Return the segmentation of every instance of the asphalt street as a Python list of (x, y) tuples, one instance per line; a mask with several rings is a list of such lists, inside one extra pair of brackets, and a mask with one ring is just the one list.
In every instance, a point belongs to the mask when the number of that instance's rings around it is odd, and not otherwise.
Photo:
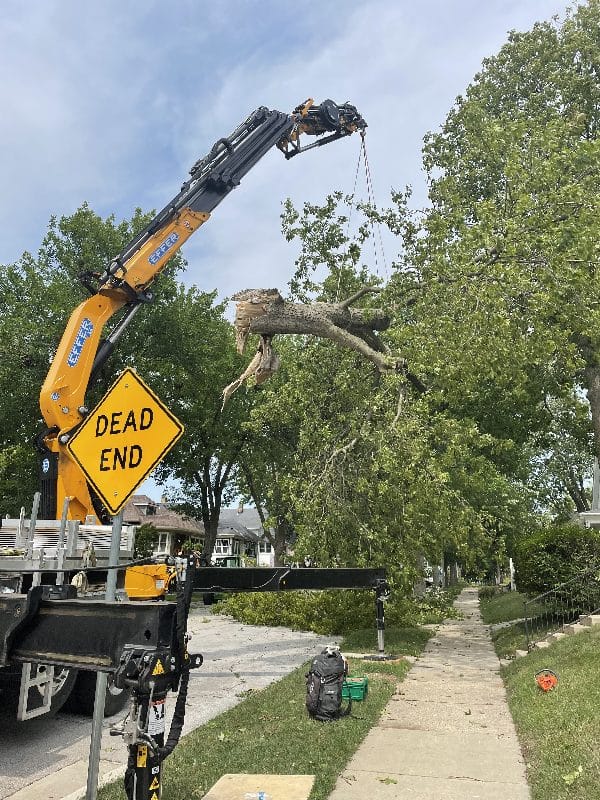
[[(191, 611), (188, 628), (191, 633), (190, 652), (201, 652), (205, 663), (192, 674), (188, 696), (184, 734), (239, 703), (248, 689), (259, 689), (280, 678), (310, 658), (331, 640), (313, 634), (286, 629), (243, 625), (229, 618), (211, 614), (201, 606)], [(28, 800), (42, 797), (46, 800), (74, 799), (86, 784), (91, 720), (73, 714), (61, 713), (55, 719), (40, 718), (19, 724), (0, 707), (0, 799)], [(108, 726), (123, 717), (123, 713), (105, 721), (101, 757), (101, 776), (116, 777), (125, 768), (126, 750), (120, 738), (108, 736)], [(174, 695), (170, 702), (170, 712), (174, 705)], [(167, 729), (171, 718), (167, 710)]]

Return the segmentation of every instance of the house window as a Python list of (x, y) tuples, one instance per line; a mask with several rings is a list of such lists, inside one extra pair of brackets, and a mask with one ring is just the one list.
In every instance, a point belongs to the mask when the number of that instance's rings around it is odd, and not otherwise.
[(214, 554), (225, 555), (229, 554), (230, 548), (230, 538), (218, 538), (215, 543)]
[(167, 552), (167, 533), (159, 533), (156, 548), (156, 553), (163, 553)]
[(272, 549), (271, 543), (267, 542), (261, 542), (259, 546), (261, 554), (262, 553), (271, 553)]

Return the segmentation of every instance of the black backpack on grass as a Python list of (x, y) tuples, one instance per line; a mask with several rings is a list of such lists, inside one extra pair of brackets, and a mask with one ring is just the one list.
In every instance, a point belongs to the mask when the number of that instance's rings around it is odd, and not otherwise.
[(347, 665), (338, 648), (328, 647), (313, 659), (309, 671), (306, 676), (306, 707), (309, 714), (312, 718), (322, 721), (331, 721), (348, 715), (351, 711), (352, 701), (350, 697), (347, 709), (342, 709), (342, 689), (347, 672)]

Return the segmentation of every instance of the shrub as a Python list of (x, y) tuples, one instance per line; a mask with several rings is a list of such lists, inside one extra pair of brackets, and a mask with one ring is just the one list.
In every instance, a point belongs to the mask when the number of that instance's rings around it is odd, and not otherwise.
[(503, 588), (499, 586), (495, 585), (486, 585), (480, 587), (478, 591), (478, 596), (481, 601), (486, 601), (491, 599), (502, 592)]
[(518, 590), (531, 596), (543, 593), (563, 583), (579, 576), (588, 568), (600, 565), (600, 531), (566, 523), (550, 525), (517, 543), (514, 559), (515, 563), (515, 578)]
[[(309, 630), (322, 635), (341, 635), (357, 629), (373, 627), (375, 618), (374, 592), (362, 590), (338, 590), (334, 591), (311, 591), (233, 594), (219, 604), (215, 612), (228, 614), (247, 624), (283, 626), (299, 630)], [(452, 595), (438, 591), (434, 597), (427, 597), (418, 602), (393, 593), (391, 597), (385, 604), (385, 617), (386, 627), (409, 627), (418, 623), (429, 622), (434, 623), (454, 614), (452, 607)]]

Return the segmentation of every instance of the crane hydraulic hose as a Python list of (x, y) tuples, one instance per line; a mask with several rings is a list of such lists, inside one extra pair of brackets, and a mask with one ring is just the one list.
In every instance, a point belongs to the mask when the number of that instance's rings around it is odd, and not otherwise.
[(176, 637), (179, 658), (182, 669), (178, 693), (171, 724), (165, 745), (158, 750), (158, 754), (161, 761), (167, 758), (173, 751), (180, 739), (185, 719), (185, 711), (190, 675), (190, 659), (187, 651), (186, 632), (194, 580), (195, 568), (195, 556), (188, 556), (184, 581), (178, 581), (177, 592)]

